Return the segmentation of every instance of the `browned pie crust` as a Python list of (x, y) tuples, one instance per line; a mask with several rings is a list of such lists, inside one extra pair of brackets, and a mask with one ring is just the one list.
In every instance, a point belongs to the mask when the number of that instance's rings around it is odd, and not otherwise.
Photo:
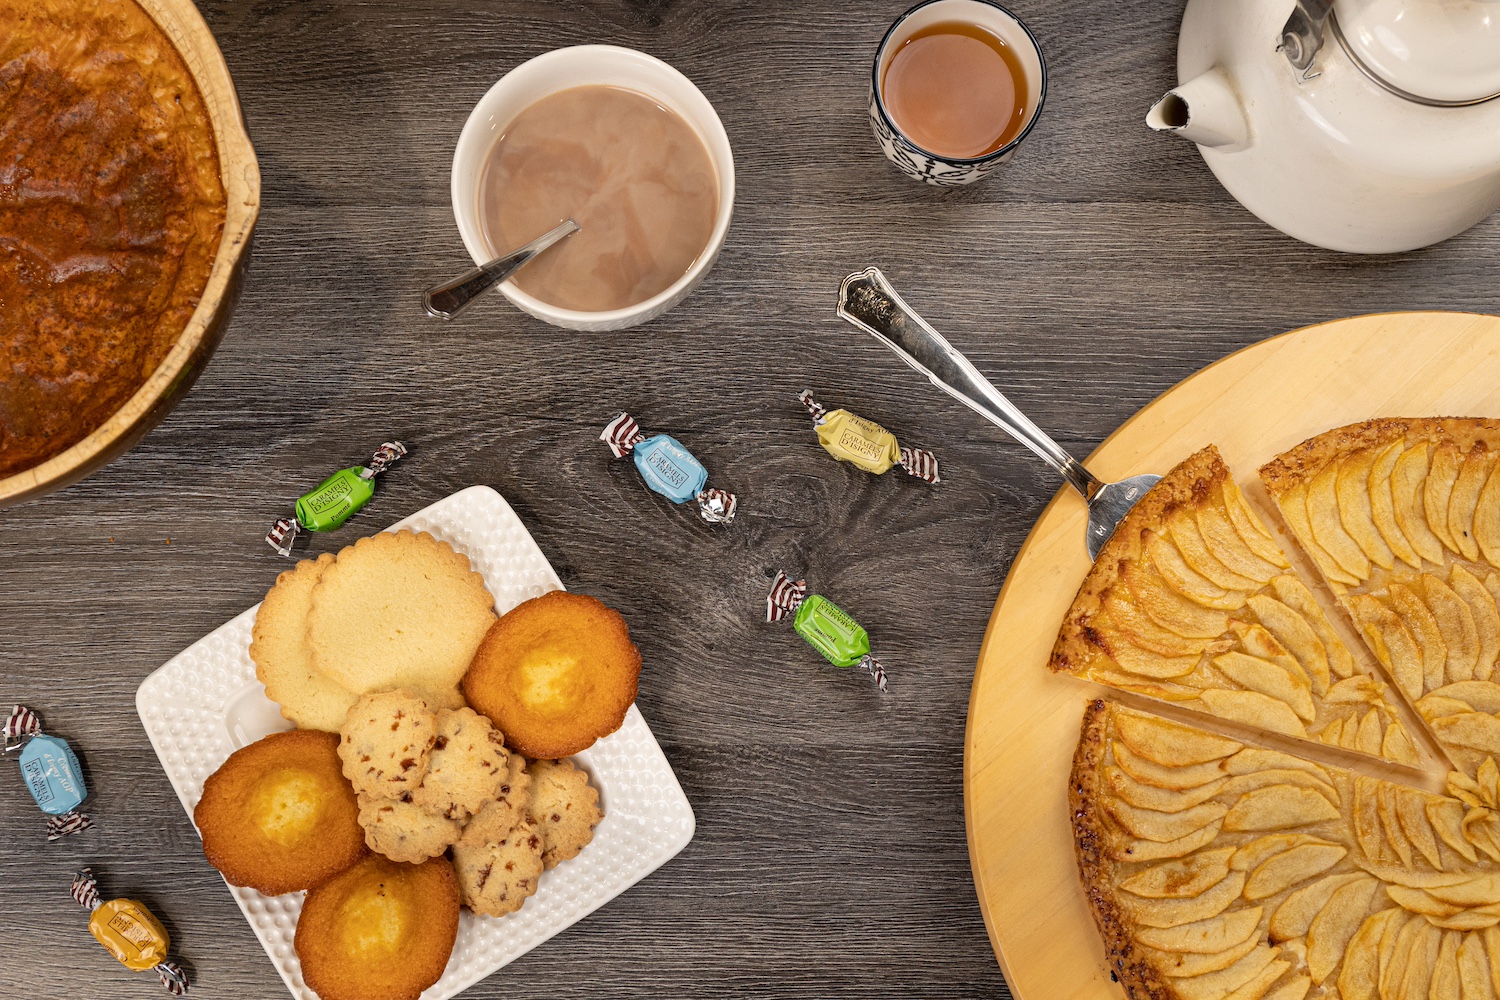
[(1143, 558), (1146, 532), (1161, 529), (1171, 515), (1180, 509), (1198, 507), (1209, 501), (1214, 489), (1229, 478), (1229, 471), (1216, 448), (1210, 444), (1186, 459), (1168, 473), (1132, 508), (1100, 553), (1083, 582), (1063, 622), (1048, 664), (1053, 671), (1079, 673), (1098, 658), (1110, 656), (1107, 649), (1088, 622), (1100, 612), (1103, 595), (1119, 578), (1121, 565)]
[(1260, 478), (1272, 496), (1278, 498), (1297, 486), (1307, 482), (1331, 462), (1353, 452), (1384, 445), (1403, 439), (1412, 445), (1424, 440), (1430, 443), (1451, 442), (1467, 453), (1477, 444), (1489, 450), (1500, 450), (1500, 421), (1483, 418), (1448, 418), (1380, 418), (1334, 429), (1307, 440), (1272, 460), (1259, 470)]
[(133, 0), (0, 0), (0, 477), (33, 467), (71, 447), (109, 419), (157, 369), (185, 330), (207, 285), (222, 233), (226, 204), (212, 124), (190, 71), (169, 39)]
[(1115, 863), (1109, 852), (1109, 843), (1120, 834), (1111, 829), (1100, 782), (1109, 726), (1108, 704), (1096, 698), (1086, 708), (1070, 777), (1068, 795), (1080, 880), (1105, 947), (1109, 969), (1132, 1000), (1177, 1000), (1178, 995), (1165, 978), (1140, 954), (1114, 898)]

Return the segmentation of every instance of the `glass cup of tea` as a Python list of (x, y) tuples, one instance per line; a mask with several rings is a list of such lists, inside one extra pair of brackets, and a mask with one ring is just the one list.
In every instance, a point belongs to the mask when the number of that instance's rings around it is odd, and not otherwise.
[(1047, 91), (1047, 69), (1036, 38), (1023, 22), (1006, 8), (989, 0), (924, 0), (897, 19), (886, 33), (875, 56), (868, 112), (874, 133), (886, 157), (908, 176), (935, 186), (961, 186), (984, 178), (1009, 159), (1037, 122)]

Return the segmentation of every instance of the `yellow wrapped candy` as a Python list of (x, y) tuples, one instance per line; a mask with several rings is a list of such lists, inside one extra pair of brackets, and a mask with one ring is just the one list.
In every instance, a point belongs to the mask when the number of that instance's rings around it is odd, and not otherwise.
[(876, 423), (841, 409), (825, 413), (822, 422), (815, 427), (818, 438), (824, 449), (839, 460), (849, 462), (864, 470), (878, 474), (885, 472), (901, 460), (900, 447), (894, 435)]
[(940, 482), (935, 456), (927, 450), (902, 448), (894, 435), (877, 423), (842, 409), (828, 411), (813, 399), (810, 390), (804, 390), (798, 397), (814, 418), (815, 431), (823, 448), (835, 458), (876, 474), (882, 474), (898, 464), (909, 473), (931, 484)]
[(166, 989), (175, 996), (184, 995), (189, 981), (181, 967), (168, 959), (171, 938), (161, 923), (141, 902), (124, 898), (105, 901), (100, 898), (96, 879), (90, 868), (83, 868), (76, 875), (72, 889), (73, 899), (91, 912), (89, 928), (96, 940), (119, 961), (132, 971), (156, 971)]
[(115, 899), (101, 904), (91, 915), (89, 928), (94, 937), (119, 961), (132, 971), (146, 971), (154, 968), (168, 957), (170, 938), (161, 923), (139, 902), (127, 899)]

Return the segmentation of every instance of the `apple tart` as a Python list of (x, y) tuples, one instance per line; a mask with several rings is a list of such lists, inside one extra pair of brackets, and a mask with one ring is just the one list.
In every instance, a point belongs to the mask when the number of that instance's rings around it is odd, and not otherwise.
[(1500, 988), (1500, 771), (1491, 760), (1474, 777), (1450, 773), (1447, 794), (1430, 794), (1217, 735), (1103, 701), (1093, 701), (1086, 710), (1068, 789), (1081, 877), (1109, 956), (1109, 968), (1135, 1000), (1303, 1000), (1312, 996), (1357, 1000), (1494, 1000)]
[(1399, 763), (1415, 764), (1420, 760), (1382, 681), (1360, 668), (1307, 587), (1294, 574), (1270, 532), (1244, 498), (1215, 447), (1208, 446), (1174, 468), (1135, 505), (1095, 561), (1063, 623), (1050, 660), (1049, 668), (1224, 719), (1293, 737), (1319, 741)]
[(1480, 419), (1428, 418), (1374, 420), (1329, 431), (1297, 446), (1261, 468), (1260, 475), (1286, 523), (1365, 636), (1381, 665), (1431, 728), (1454, 765), (1473, 776), (1489, 757), (1500, 753), (1500, 677), (1495, 676), (1500, 653), (1500, 474), (1496, 474), (1500, 422)]

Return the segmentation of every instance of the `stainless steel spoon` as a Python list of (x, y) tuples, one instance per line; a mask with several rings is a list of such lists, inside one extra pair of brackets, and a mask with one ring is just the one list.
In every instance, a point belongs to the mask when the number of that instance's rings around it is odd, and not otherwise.
[(1128, 511), (1161, 477), (1153, 474), (1139, 475), (1111, 484), (1099, 480), (1020, 411), (956, 349), (902, 300), (881, 271), (874, 267), (849, 275), (841, 285), (837, 315), (882, 341), (911, 367), (927, 377), (932, 383), (1010, 434), (1054, 468), (1084, 497), (1088, 505), (1086, 545), (1090, 559), (1095, 559)]
[(438, 318), (452, 319), (461, 313), (481, 294), (507, 278), (538, 255), (562, 239), (582, 229), (571, 217), (553, 229), (524, 245), (453, 280), (427, 289), (423, 296), (423, 304), (427, 313)]

